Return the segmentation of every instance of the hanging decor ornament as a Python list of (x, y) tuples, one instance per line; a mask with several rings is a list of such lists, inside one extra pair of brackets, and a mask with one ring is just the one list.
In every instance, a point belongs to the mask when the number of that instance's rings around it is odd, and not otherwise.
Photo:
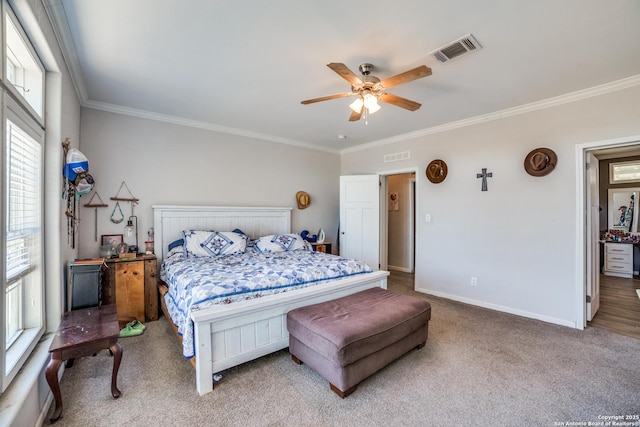
[[(111, 221), (117, 224), (124, 220), (124, 215), (121, 208), (120, 209), (119, 201), (126, 201), (131, 203), (131, 215), (134, 215), (134, 207), (140, 200), (134, 196), (125, 181), (122, 181), (121, 185), (115, 197), (111, 197), (111, 200), (116, 200), (116, 205), (112, 214)], [(130, 197), (121, 197), (120, 193), (124, 187), (128, 192)], [(113, 213), (115, 213), (116, 206), (119, 210), (120, 218), (114, 217)]]
[(524, 169), (530, 176), (539, 177), (545, 176), (553, 171), (557, 164), (557, 156), (555, 152), (548, 148), (544, 148), (537, 148), (528, 153), (524, 161)]
[[(90, 199), (88, 203), (84, 204), (84, 206), (90, 208), (94, 208), (95, 213), (94, 214), (95, 218), (94, 231), (94, 241), (98, 242), (98, 208), (108, 207), (108, 205), (104, 203), (97, 191), (96, 191)], [(92, 203), (96, 196), (98, 197), (100, 203)]]
[[(127, 201), (132, 203), (132, 206), (138, 203), (139, 199), (134, 196), (125, 181), (122, 181), (121, 185), (116, 195), (117, 196), (111, 197), (111, 200), (120, 201)], [(129, 197), (120, 197), (120, 193), (122, 190), (124, 186), (129, 193)]]
[[(116, 205), (115, 205), (111, 215), (110, 219), (114, 224), (118, 224), (122, 222), (124, 219), (124, 214), (119, 204), (119, 202), (116, 202)], [(118, 209), (119, 217), (117, 216), (116, 215), (116, 209)]]
[[(131, 203), (131, 214), (128, 218), (127, 224), (125, 227), (125, 238), (131, 238), (131, 241), (122, 243), (127, 243), (127, 250), (124, 252), (131, 252), (135, 255), (138, 251), (138, 222), (134, 210), (135, 206), (139, 201), (139, 199), (135, 197), (128, 186), (125, 181), (123, 181), (115, 197), (111, 197), (111, 200), (115, 200), (119, 209), (119, 201), (127, 201)], [(125, 187), (131, 197), (124, 197), (120, 196), (120, 192), (124, 189)], [(120, 208), (120, 213), (122, 217), (118, 222), (120, 222), (125, 218)], [(135, 245), (133, 241), (135, 235)], [(111, 222), (115, 222), (113, 218)]]
[(430, 162), (425, 171), (427, 177), (430, 182), (437, 184), (443, 182), (446, 178), (448, 172), (448, 168), (446, 163), (443, 160), (437, 159)]

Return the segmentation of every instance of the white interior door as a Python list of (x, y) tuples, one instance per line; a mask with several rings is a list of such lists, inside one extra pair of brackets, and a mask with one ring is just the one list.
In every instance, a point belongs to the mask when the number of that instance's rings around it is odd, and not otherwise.
[(378, 175), (350, 175), (352, 176), (340, 176), (340, 255), (363, 260), (374, 270), (379, 270), (379, 228), (380, 184)]
[(588, 180), (587, 205), (588, 209), (587, 216), (587, 278), (586, 301), (587, 321), (591, 321), (595, 315), (599, 307), (599, 286), (600, 272), (599, 215), (599, 170), (597, 158), (589, 152), (587, 172)]

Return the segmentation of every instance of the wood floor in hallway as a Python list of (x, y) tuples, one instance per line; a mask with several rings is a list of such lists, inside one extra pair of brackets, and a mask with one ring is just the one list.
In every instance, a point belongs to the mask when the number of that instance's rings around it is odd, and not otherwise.
[(640, 299), (635, 289), (640, 289), (640, 280), (601, 275), (600, 278), (600, 306), (592, 321), (588, 322), (588, 326), (604, 329), (615, 333), (640, 339)]

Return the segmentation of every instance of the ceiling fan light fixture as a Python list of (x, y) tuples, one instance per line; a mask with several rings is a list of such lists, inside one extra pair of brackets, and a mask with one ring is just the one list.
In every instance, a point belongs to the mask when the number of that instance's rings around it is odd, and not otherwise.
[(422, 65), (385, 79), (381, 81), (378, 77), (370, 75), (374, 66), (368, 63), (362, 64), (359, 69), (362, 74), (360, 78), (343, 63), (330, 63), (326, 65), (345, 80), (351, 84), (351, 91), (302, 101), (303, 105), (356, 95), (357, 98), (349, 105), (352, 112), (349, 118), (350, 122), (358, 121), (364, 116), (366, 124), (368, 115), (375, 113), (381, 109), (378, 100), (410, 111), (414, 111), (420, 108), (421, 104), (386, 92), (387, 89), (418, 79), (431, 75), (432, 71), (427, 65)]
[(360, 97), (356, 98), (349, 106), (355, 113), (360, 113), (362, 110), (364, 103), (363, 99)]
[(364, 106), (366, 107), (369, 114), (372, 114), (380, 110), (381, 107), (379, 105), (375, 96), (369, 93), (364, 96)]

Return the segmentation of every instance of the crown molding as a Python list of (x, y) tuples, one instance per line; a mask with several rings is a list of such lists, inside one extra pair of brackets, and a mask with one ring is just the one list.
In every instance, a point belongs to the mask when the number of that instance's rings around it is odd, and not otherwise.
[(424, 136), (448, 131), (509, 117), (570, 103), (589, 98), (606, 94), (640, 85), (640, 75), (636, 75), (630, 77), (611, 82), (547, 99), (466, 119), (464, 119), (432, 127), (379, 140), (340, 150), (340, 154), (347, 154), (399, 142), (402, 142)]
[(146, 119), (195, 128), (235, 135), (260, 140), (289, 145), (326, 152), (333, 154), (339, 154), (338, 150), (297, 141), (272, 135), (255, 132), (247, 130), (229, 127), (207, 122), (199, 121), (168, 115), (105, 103), (89, 100), (83, 104), (83, 107)]
[(179, 125), (235, 135), (316, 150), (341, 155), (361, 151), (372, 148), (409, 140), (429, 135), (440, 133), (514, 116), (528, 113), (606, 94), (640, 85), (640, 75), (635, 75), (627, 78), (535, 102), (474, 117), (444, 124), (371, 142), (340, 150), (333, 149), (271, 135), (199, 121), (167, 115), (89, 100), (82, 102), (84, 107)]
[(106, 111), (115, 113), (212, 131), (230, 134), (321, 151), (339, 155), (351, 153), (395, 143), (402, 142), (424, 136), (440, 133), (514, 116), (528, 113), (606, 94), (640, 85), (640, 74), (589, 88), (519, 106), (423, 129), (339, 150), (265, 134), (246, 130), (219, 125), (213, 123), (198, 121), (105, 103), (89, 100), (82, 101), (83, 107)]
[(71, 80), (81, 105), (84, 105), (88, 100), (84, 77), (82, 71), (74, 42), (72, 37), (63, 3), (59, 0), (43, 0), (44, 7), (47, 15), (52, 24), (53, 31), (60, 47), (64, 61), (69, 71)]

